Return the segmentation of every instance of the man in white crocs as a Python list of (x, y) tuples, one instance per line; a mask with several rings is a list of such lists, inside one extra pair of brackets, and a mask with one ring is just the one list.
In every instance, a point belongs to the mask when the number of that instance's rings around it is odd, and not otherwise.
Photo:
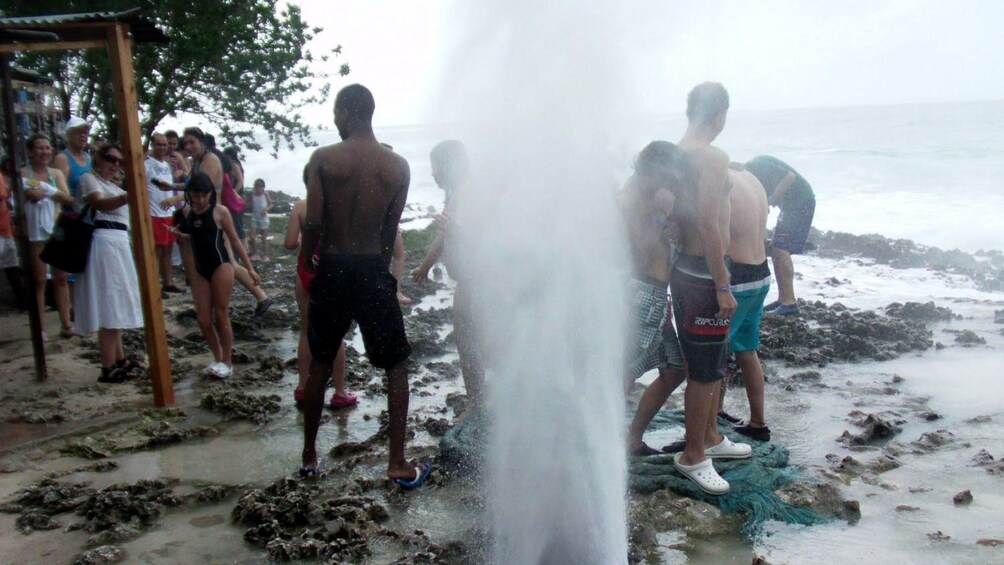
[(717, 430), (717, 412), (722, 379), (725, 375), (730, 319), (738, 306), (730, 288), (730, 275), (725, 262), (725, 255), (729, 242), (730, 206), (729, 159), (725, 152), (710, 144), (724, 128), (729, 102), (728, 94), (720, 83), (707, 82), (696, 86), (689, 94), (687, 106), (688, 128), (678, 145), (688, 153), (700, 173), (695, 214), (681, 217), (682, 252), (675, 262), (670, 277), (674, 316), (686, 365), (688, 383), (685, 395), (686, 448), (674, 456), (674, 466), (706, 493), (720, 495), (728, 492), (730, 485), (713, 469), (712, 458), (742, 459), (753, 455), (749, 444), (734, 444)]

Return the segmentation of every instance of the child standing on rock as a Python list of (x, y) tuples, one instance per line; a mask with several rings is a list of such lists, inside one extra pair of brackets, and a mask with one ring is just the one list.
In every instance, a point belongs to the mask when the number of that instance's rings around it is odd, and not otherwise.
[(225, 207), (216, 205), (216, 196), (213, 184), (207, 175), (198, 172), (193, 174), (186, 189), (186, 199), (188, 203), (174, 231), (178, 235), (189, 240), (194, 258), (195, 272), (189, 275), (198, 322), (203, 336), (212, 351), (214, 362), (206, 367), (206, 373), (222, 379), (232, 375), (232, 354), (233, 336), (229, 315), (229, 304), (234, 282), (234, 268), (224, 242), (224, 235), (230, 239), (232, 247), (247, 266), (249, 275), (256, 287), (260, 285), (260, 281), (235, 230), (230, 213)]
[[(251, 260), (269, 261), (268, 253), (269, 221), (268, 212), (272, 206), (271, 197), (265, 192), (265, 183), (263, 179), (257, 179), (254, 183), (254, 190), (251, 203), (252, 207), (252, 217), (249, 238), (249, 246), (251, 250)], [(255, 237), (260, 237), (260, 248), (256, 249)]]

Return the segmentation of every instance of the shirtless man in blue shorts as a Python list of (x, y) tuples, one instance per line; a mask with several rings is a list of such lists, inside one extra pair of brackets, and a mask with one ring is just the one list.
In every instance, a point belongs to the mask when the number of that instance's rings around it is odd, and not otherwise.
[(736, 310), (730, 322), (729, 336), (730, 350), (735, 353), (737, 363), (741, 369), (750, 407), (750, 417), (747, 422), (738, 424), (734, 429), (739, 433), (760, 441), (770, 441), (770, 431), (765, 422), (764, 409), (764, 375), (758, 354), (760, 325), (764, 301), (770, 289), (771, 273), (768, 266), (764, 244), (766, 237), (766, 225), (768, 213), (767, 197), (762, 186), (755, 176), (738, 165), (728, 172), (732, 187), (730, 194), (730, 240), (726, 251), (730, 260), (731, 290), (737, 302)]

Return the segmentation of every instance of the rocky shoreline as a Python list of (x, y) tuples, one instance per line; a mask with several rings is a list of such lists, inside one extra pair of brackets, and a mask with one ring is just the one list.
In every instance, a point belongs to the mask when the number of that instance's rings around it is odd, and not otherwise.
[[(33, 538), (62, 549), (59, 560), (81, 563), (113, 563), (129, 558), (128, 542), (141, 539), (170, 516), (196, 516), (208, 507), (229, 506), (227, 524), (216, 517), (204, 527), (225, 528), (269, 560), (323, 560), (330, 562), (465, 563), (482, 561), (492, 533), (476, 519), (486, 504), (477, 486), (479, 461), (456, 446), (483, 444), (483, 431), (474, 420), (455, 425), (465, 403), (451, 335), (443, 335), (451, 319), (446, 280), (418, 287), (405, 280), (402, 290), (425, 305), (406, 312), (406, 326), (414, 351), (409, 439), (414, 454), (439, 461), (423, 493), (403, 493), (383, 479), (381, 469), (386, 453), (384, 385), (380, 374), (350, 347), (346, 380), (367, 406), (360, 409), (367, 432), (353, 432), (332, 446), (322, 480), (308, 483), (279, 472), (273, 480), (229, 484), (159, 476), (95, 486), (115, 479), (122, 458), (139, 453), (225, 441), (236, 433), (267, 434), (296, 419), (289, 386), (295, 382), (295, 337), (300, 320), (292, 292), (293, 255), (277, 249), (275, 262), (259, 265), (265, 289), (277, 302), (264, 317), (256, 319), (244, 291), (236, 289), (233, 310), (238, 376), (226, 382), (211, 381), (198, 374), (205, 354), (187, 294), (167, 300), (169, 343), (180, 408), (148, 409), (153, 390), (143, 378), (121, 385), (96, 384), (96, 344), (93, 338), (50, 342), (49, 354), (56, 360), (49, 382), (37, 384), (25, 377), (31, 361), (24, 342), (3, 344), (3, 353), (15, 361), (0, 371), (0, 417), (9, 428), (0, 452), (0, 518), (14, 527), (0, 536), (28, 556), (42, 551)], [(815, 467), (802, 467), (772, 493), (787, 505), (853, 524), (860, 515), (860, 502), (846, 498), (843, 489), (853, 481), (882, 486), (884, 474), (902, 466), (905, 459), (948, 449), (972, 451), (971, 465), (1004, 477), (1002, 462), (987, 450), (958, 441), (947, 427), (901, 439), (910, 423), (939, 421), (926, 399), (903, 394), (899, 375), (866, 390), (828, 378), (828, 365), (883, 361), (938, 347), (982, 347), (987, 342), (950, 309), (932, 302), (893, 302), (876, 312), (816, 301), (800, 303), (801, 316), (764, 318), (762, 351), (772, 387), (794, 393), (826, 390), (835, 394), (897, 398), (895, 410), (849, 412), (845, 434), (833, 438), (834, 451)], [(659, 458), (632, 462), (631, 562), (659, 562), (661, 552), (690, 550), (702, 540), (739, 534), (746, 518), (665, 488), (675, 471)], [(825, 232), (814, 234), (818, 257), (858, 258), (899, 268), (920, 267), (969, 276), (981, 289), (1004, 289), (1004, 259), (999, 252), (947, 252), (899, 240)], [(416, 528), (407, 518), (409, 505), (425, 506), (443, 496), (459, 524), (451, 536)], [(421, 244), (429, 241), (429, 230), (409, 233), (409, 269), (421, 258)], [(142, 333), (130, 332), (125, 342), (129, 350), (142, 350)], [(326, 425), (344, 425), (344, 414), (325, 412)], [(667, 543), (667, 531), (680, 534)], [(682, 405), (677, 393), (670, 405)], [(297, 460), (285, 464), (291, 474)]]

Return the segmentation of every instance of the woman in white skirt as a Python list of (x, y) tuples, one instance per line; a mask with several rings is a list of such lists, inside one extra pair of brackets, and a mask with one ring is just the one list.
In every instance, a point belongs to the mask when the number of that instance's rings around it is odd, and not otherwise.
[[(35, 133), (25, 142), (30, 164), (21, 169), (25, 200), (24, 219), (29, 242), (29, 261), (42, 328), (43, 341), (47, 341), (44, 322), (45, 292), (49, 268), (41, 259), (40, 255), (54, 228), (58, 214), (57, 204), (72, 205), (73, 199), (68, 190), (64, 176), (60, 170), (50, 166), (53, 154), (51, 143), (45, 135)], [(65, 338), (73, 337), (74, 331), (70, 314), (70, 300), (67, 273), (53, 267), (51, 271), (55, 301), (61, 324), (61, 336)]]
[(136, 371), (145, 367), (140, 361), (126, 357), (122, 341), (121, 330), (142, 327), (143, 323), (137, 274), (129, 238), (128, 193), (113, 182), (123, 164), (122, 153), (117, 145), (107, 144), (98, 149), (93, 170), (80, 176), (79, 186), (81, 199), (95, 210), (95, 230), (86, 269), (77, 279), (75, 286), (75, 308), (77, 331), (86, 334), (97, 331), (102, 367), (99, 382), (120, 382), (136, 376)]

